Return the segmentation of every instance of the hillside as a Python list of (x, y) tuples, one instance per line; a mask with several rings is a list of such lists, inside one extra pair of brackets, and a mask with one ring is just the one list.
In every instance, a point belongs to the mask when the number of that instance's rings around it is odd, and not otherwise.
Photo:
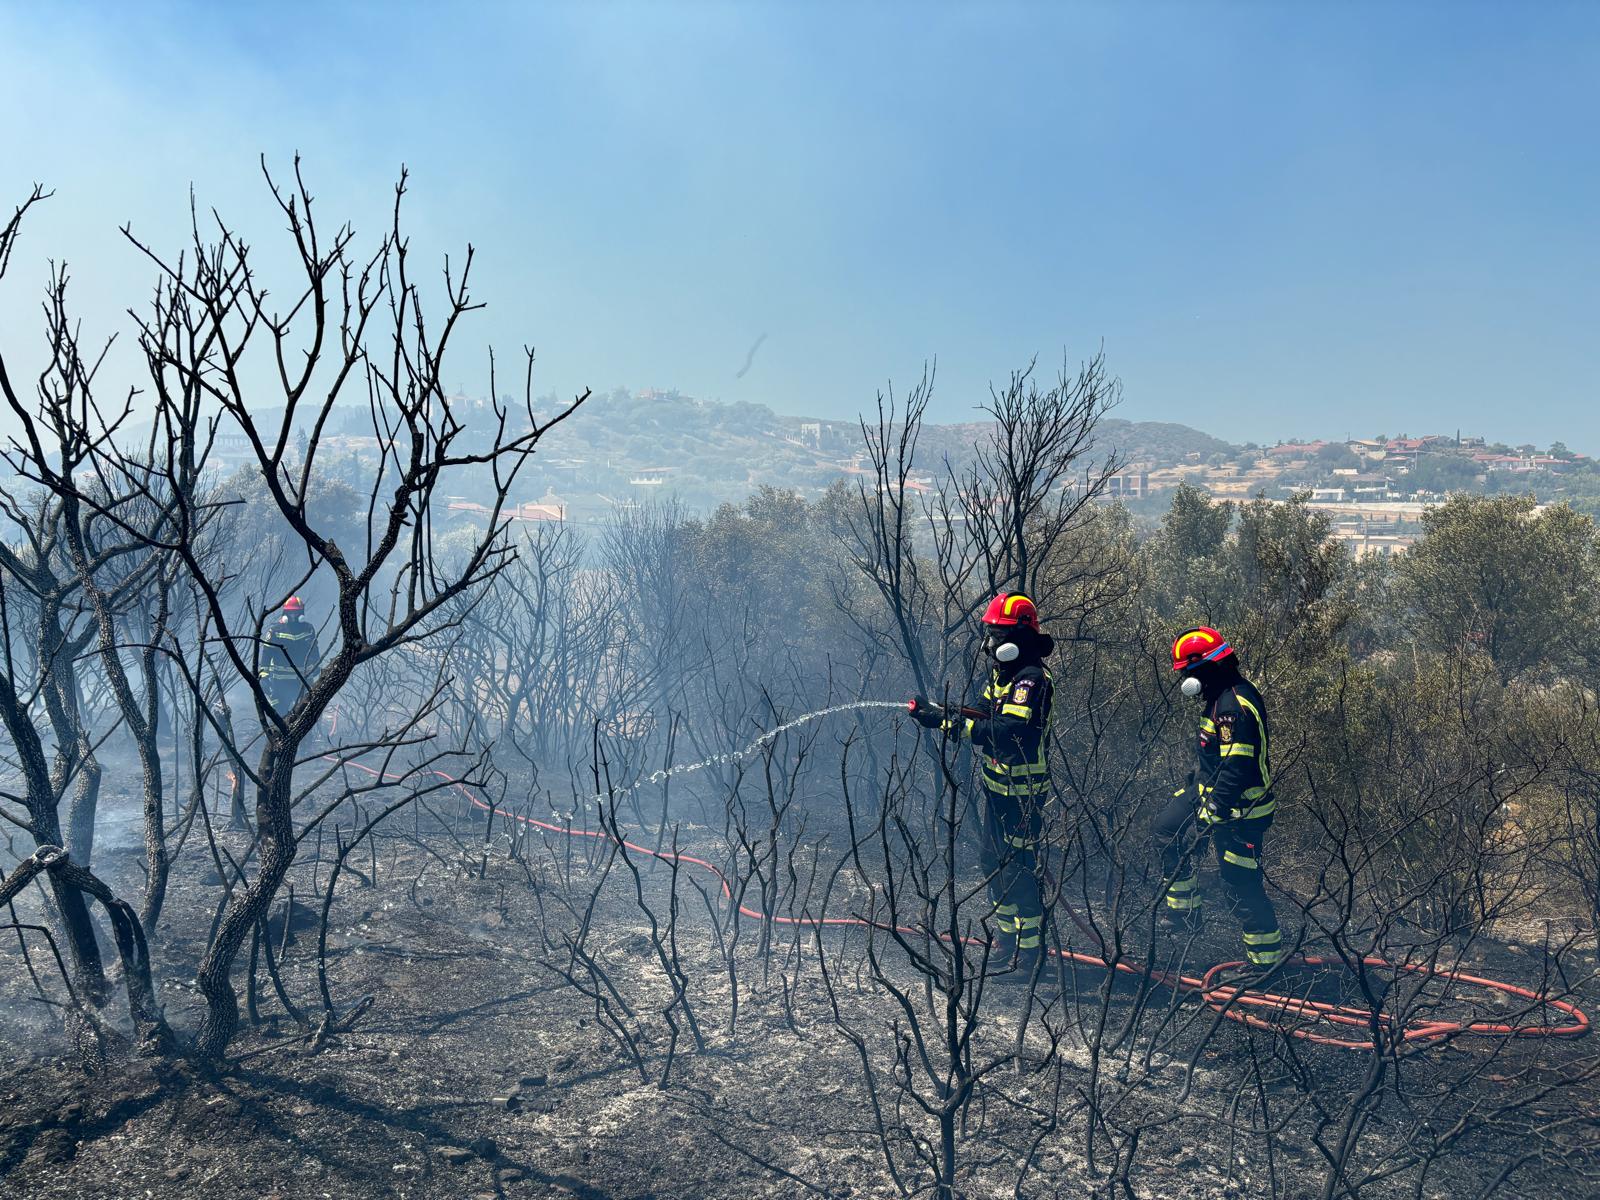
[[(536, 486), (551, 490), (580, 516), (652, 495), (674, 495), (695, 508), (742, 500), (752, 489), (766, 484), (816, 495), (847, 473), (865, 449), (860, 424), (776, 413), (762, 404), (705, 402), (673, 392), (629, 393), (621, 390), (593, 398), (548, 436), (532, 469)], [(1181, 461), (1186, 455), (1234, 455), (1237, 447), (1181, 424), (1107, 419), (1102, 425), (1095, 454), (1117, 451), (1125, 461)], [(925, 425), (918, 458), (925, 471), (935, 473), (946, 460), (958, 466), (967, 461), (987, 428), (983, 421)], [(543, 402), (553, 409), (554, 396)]]

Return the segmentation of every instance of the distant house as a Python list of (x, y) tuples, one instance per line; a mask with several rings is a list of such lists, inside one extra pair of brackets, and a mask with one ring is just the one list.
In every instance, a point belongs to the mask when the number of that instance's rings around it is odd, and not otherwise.
[(1346, 489), (1342, 487), (1312, 488), (1310, 499), (1312, 503), (1332, 503), (1337, 504), (1345, 502), (1347, 495)]
[(1106, 494), (1113, 499), (1142, 499), (1150, 495), (1150, 479), (1148, 471), (1129, 471), (1110, 477), (1106, 482)]
[(1355, 439), (1346, 442), (1348, 449), (1363, 459), (1382, 460), (1387, 455), (1386, 444), (1383, 440), (1375, 439)]
[(834, 424), (823, 422), (802, 422), (798, 428), (797, 443), (817, 451), (834, 450), (846, 447), (848, 440)]
[(523, 502), (516, 507), (515, 518), (524, 521), (562, 521), (566, 520), (567, 504), (551, 490), (547, 490), (538, 502)]
[(227, 472), (246, 466), (259, 466), (259, 460), (248, 437), (240, 430), (219, 429), (213, 441), (208, 459), (209, 464)]
[(1357, 557), (1379, 556), (1390, 557), (1403, 554), (1417, 540), (1414, 535), (1373, 534), (1361, 532), (1339, 538), (1348, 543)]
[[(908, 476), (904, 483), (904, 490), (920, 493), (931, 493), (933, 489), (933, 476), (927, 476), (917, 478)], [(899, 479), (891, 479), (879, 486), (878, 491), (882, 493), (896, 492), (902, 490)]]
[[(566, 519), (567, 504), (551, 491), (547, 492), (538, 502), (525, 502), (507, 506), (501, 512), (501, 519), (524, 522), (562, 521)], [(448, 511), (463, 516), (490, 518), (494, 511), (484, 504), (452, 497), (448, 504)]]
[(1571, 461), (1548, 455), (1528, 454), (1502, 454), (1485, 452), (1471, 455), (1471, 459), (1488, 472), (1514, 472), (1519, 473), (1543, 470), (1555, 473), (1561, 473), (1573, 465)]
[(1436, 447), (1443, 439), (1436, 435), (1431, 435), (1420, 438), (1401, 437), (1389, 440), (1384, 446), (1386, 459), (1394, 459), (1407, 464), (1414, 464), (1422, 452)]
[(1419, 438), (1402, 437), (1389, 440), (1385, 445), (1385, 449), (1390, 453), (1417, 453), (1434, 445), (1442, 440), (1438, 435), (1431, 435)]
[(1533, 455), (1528, 460), (1530, 470), (1544, 470), (1559, 473), (1572, 464), (1567, 460), (1548, 455)]
[[(1117, 500), (1131, 500), (1142, 499), (1152, 494), (1150, 472), (1146, 470), (1134, 470), (1119, 473), (1106, 478), (1099, 494), (1106, 499)], [(1097, 476), (1087, 475), (1082, 478), (1063, 482), (1060, 489), (1071, 499), (1084, 499), (1099, 481)]]
[(446, 398), (446, 403), (450, 410), (458, 415), (463, 414), (470, 410), (481, 412), (489, 407), (489, 401), (482, 397), (473, 398), (468, 396), (463, 392), (459, 392)]

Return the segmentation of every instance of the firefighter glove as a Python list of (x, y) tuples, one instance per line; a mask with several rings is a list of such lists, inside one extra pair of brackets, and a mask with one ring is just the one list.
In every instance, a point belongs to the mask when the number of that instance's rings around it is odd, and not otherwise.
[(943, 708), (919, 693), (910, 703), (910, 714), (914, 720), (924, 727), (930, 729), (939, 728), (947, 716)]

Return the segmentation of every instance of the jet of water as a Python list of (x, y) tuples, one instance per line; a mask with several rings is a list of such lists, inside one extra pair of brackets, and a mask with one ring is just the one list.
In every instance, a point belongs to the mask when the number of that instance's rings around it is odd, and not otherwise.
[(859, 701), (826, 708), (801, 715), (784, 724), (762, 734), (740, 749), (712, 756), (700, 761), (657, 770), (628, 787), (608, 793), (598, 793), (588, 799), (590, 803), (600, 803), (613, 796), (622, 796), (679, 775), (691, 774), (713, 767), (745, 760), (753, 755), (762, 747), (786, 732), (808, 722), (846, 711), (876, 708), (906, 710), (904, 701)]

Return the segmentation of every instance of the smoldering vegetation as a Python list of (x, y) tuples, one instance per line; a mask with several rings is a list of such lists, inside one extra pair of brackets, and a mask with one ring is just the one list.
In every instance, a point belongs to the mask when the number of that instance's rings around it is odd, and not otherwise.
[[(1584, 1032), (1600, 928), (1600, 716), (1588, 681), (1600, 652), (1600, 541), (1587, 518), (1510, 499), (1456, 499), (1427, 516), (1428, 534), (1406, 559), (1353, 561), (1305, 503), (1225, 505), (1181, 489), (1159, 529), (1142, 529), (1098, 495), (1117, 458), (1094, 434), (1118, 390), (1103, 361), (1016, 373), (984, 401), (989, 434), (960, 464), (917, 461), (931, 378), (868, 415), (866, 472), (817, 499), (767, 491), (708, 515), (657, 504), (587, 529), (506, 520), (523, 466), (569, 407), (537, 409), (530, 358), (514, 370), (521, 399), (465, 414), (444, 400), (445, 357), (470, 311), (470, 253), (420, 288), (399, 225), (373, 240), (328, 227), (298, 179), (273, 184), (288, 231), (257, 253), (224, 225), (197, 227), (192, 246), (147, 248), (157, 288), (129, 331), (145, 374), (138, 397), (101, 380), (59, 272), (45, 297), (42, 356), (6, 331), (0, 384), (15, 420), (0, 561), (0, 716), (5, 726), (0, 1192), (19, 1195), (1132, 1196), (1511, 1196), (1596, 1190), (1596, 1050)], [(1192, 937), (1162, 930), (1150, 820), (1188, 769), (1193, 715), (1165, 663), (1172, 631), (1199, 621), (1225, 628), (1272, 705), (1279, 816), (1265, 849), (1269, 884), (1296, 961), (1264, 990), (1242, 993), (1211, 969), (1241, 956), (1226, 912)], [(980, 804), (967, 752), (883, 706), (915, 692), (963, 700), (977, 685), (976, 613), (1000, 589), (1033, 595), (1058, 643), (1044, 878), (1055, 954), (1028, 980), (991, 955), (992, 913), (976, 848)], [(287, 596), (305, 597), (323, 652), (298, 701), (279, 714), (262, 686), (264, 639)], [(335, 409), (358, 403), (372, 418), (360, 453), (330, 453), (321, 434)], [(224, 438), (255, 460), (232, 472), (212, 461)], [(7, 264), (38, 197), (0, 232)]]

